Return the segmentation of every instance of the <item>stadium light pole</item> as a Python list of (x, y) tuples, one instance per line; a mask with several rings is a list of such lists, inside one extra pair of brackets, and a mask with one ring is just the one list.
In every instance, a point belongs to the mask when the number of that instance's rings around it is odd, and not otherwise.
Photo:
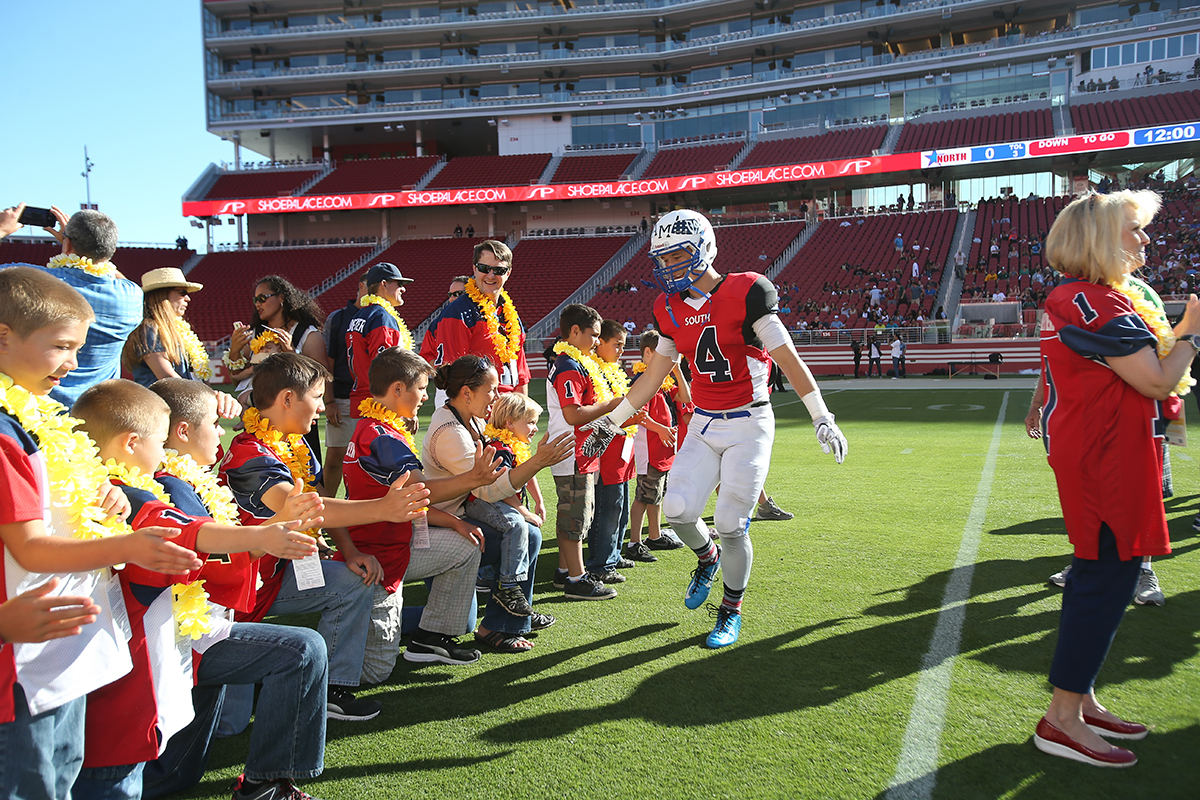
[(85, 177), (85, 183), (87, 203), (86, 208), (91, 209), (92, 207), (90, 197), (90, 173), (94, 164), (88, 157), (87, 147), (85, 144), (84, 149), (84, 169), (80, 176)]

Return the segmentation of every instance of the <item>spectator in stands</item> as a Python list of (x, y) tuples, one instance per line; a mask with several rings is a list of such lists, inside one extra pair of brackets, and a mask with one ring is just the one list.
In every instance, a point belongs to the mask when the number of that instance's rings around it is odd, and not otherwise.
[(627, 335), (633, 335), (636, 330), (636, 325), (633, 321), (631, 317), (627, 317), (627, 320), (623, 323), (623, 327)]
[(640, 223), (640, 229), (642, 233), (646, 233), (648, 229), (648, 222), (647, 217), (643, 216)]
[(914, 210), (915, 201), (912, 189), (910, 188), (907, 199), (907, 210), (910, 211)]
[(327, 418), (326, 435), (326, 457), (324, 467), (324, 485), (330, 497), (336, 497), (341, 486), (343, 462), (347, 447), (354, 432), (355, 424), (350, 415), (350, 396), (353, 386), (353, 375), (350, 370), (347, 351), (347, 332), (350, 321), (360, 308), (359, 302), (368, 292), (365, 271), (357, 281), (356, 294), (343, 308), (335, 310), (326, 320), (324, 333), (326, 352), (331, 363), (333, 404), (337, 407), (337, 424)]
[(466, 230), (466, 234), (467, 238), (474, 238), (475, 234), (475, 230), (472, 223), (471, 225), (470, 222)]
[[(50, 397), (70, 408), (84, 390), (102, 381), (119, 377), (122, 348), (126, 340), (142, 321), (142, 292), (137, 285), (123, 276), (110, 261), (118, 246), (118, 233), (116, 223), (107, 215), (95, 210), (82, 210), (68, 218), (58, 207), (50, 206), (59, 227), (44, 228), (62, 245), (63, 253), (52, 258), (46, 266), (32, 265), (66, 282), (82, 294), (93, 310), (96, 318), (88, 328), (85, 344), (77, 356), (78, 367), (62, 378), (61, 383), (50, 391)], [(26, 205), (22, 204), (0, 211), (0, 239), (20, 229), (19, 219)]]
[(904, 243), (902, 235), (898, 232), (893, 240), (893, 244), (896, 252), (902, 252), (904, 248)]
[(869, 292), (870, 304), (872, 306), (880, 306), (883, 293), (876, 283)]
[(454, 234), (455, 238), (461, 238), (463, 235), (463, 230), (461, 225), (457, 224), (454, 230)]
[(176, 248), (180, 250), (188, 250), (188, 241), (186, 237), (180, 236), (175, 240)]

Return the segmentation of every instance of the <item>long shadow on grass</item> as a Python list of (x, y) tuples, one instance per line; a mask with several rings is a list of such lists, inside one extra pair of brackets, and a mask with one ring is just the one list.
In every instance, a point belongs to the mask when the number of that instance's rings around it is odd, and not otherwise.
[[(1179, 799), (1196, 797), (1193, 755), (1200, 746), (1200, 726), (1194, 726), (1164, 734), (1152, 734), (1144, 741), (1125, 743), (1139, 755), (1139, 765), (1127, 770), (1103, 770), (1040, 753), (1030, 739), (1024, 742), (999, 744), (939, 768), (936, 774), (922, 776), (897, 787), (892, 797), (926, 797), (933, 783), (932, 797), (938, 800), (991, 800), (996, 797), (1059, 800), (1065, 797), (1090, 797)], [(875, 800), (888, 800), (888, 790), (876, 794)]]

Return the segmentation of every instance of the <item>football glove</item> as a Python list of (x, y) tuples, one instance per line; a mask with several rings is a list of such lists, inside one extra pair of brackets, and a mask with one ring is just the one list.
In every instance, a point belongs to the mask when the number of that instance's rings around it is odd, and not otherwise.
[(613, 422), (607, 414), (581, 427), (590, 432), (580, 448), (581, 455), (585, 458), (592, 458), (604, 452), (617, 435), (623, 435), (624, 431)]
[(834, 455), (836, 461), (839, 465), (844, 461), (848, 447), (847, 441), (835, 422), (832, 413), (813, 420), (816, 437), (824, 453)]

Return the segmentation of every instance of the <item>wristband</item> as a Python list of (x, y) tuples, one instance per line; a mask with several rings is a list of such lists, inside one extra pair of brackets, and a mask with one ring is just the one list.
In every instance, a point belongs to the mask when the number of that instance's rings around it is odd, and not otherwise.
[(809, 413), (812, 420), (816, 420), (823, 416), (831, 415), (823, 400), (823, 398), (819, 390), (815, 389), (801, 398)]
[(608, 415), (614, 424), (620, 427), (632, 416), (637, 412), (627, 398), (622, 398), (621, 402)]

